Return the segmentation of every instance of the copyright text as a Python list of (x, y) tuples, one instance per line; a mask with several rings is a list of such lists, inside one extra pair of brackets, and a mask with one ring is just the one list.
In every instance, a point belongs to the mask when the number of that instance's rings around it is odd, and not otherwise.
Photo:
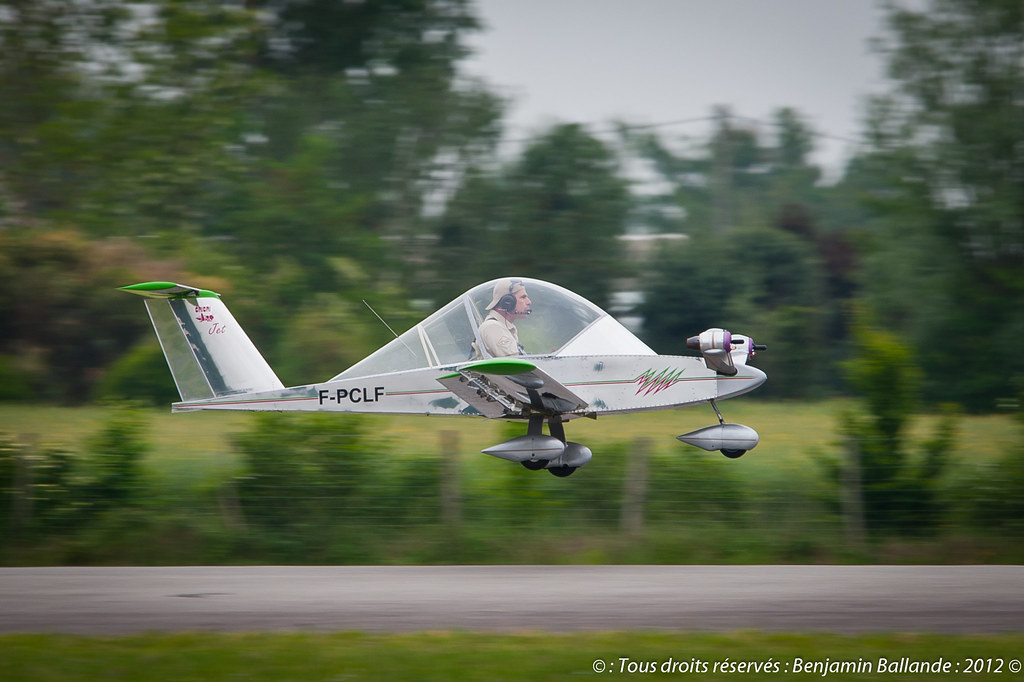
[(739, 675), (748, 674), (788, 674), (827, 677), (831, 675), (868, 674), (992, 674), (1007, 673), (1015, 675), (1021, 672), (1021, 661), (1017, 659), (981, 658), (948, 659), (944, 657), (924, 660), (907, 657), (893, 658), (881, 657), (869, 659), (859, 658), (855, 660), (811, 659), (796, 657), (786, 660), (769, 659), (765, 660), (708, 660), (696, 657), (660, 660), (643, 660), (620, 656), (611, 658), (594, 660), (592, 668), (594, 673), (621, 674), (664, 674), (668, 675), (707, 674)]

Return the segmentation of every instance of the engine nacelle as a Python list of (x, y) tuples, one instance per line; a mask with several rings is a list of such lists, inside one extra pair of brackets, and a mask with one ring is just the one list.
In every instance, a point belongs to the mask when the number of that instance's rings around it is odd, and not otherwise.
[(720, 328), (711, 328), (696, 336), (687, 338), (687, 347), (700, 351), (708, 367), (721, 374), (732, 376), (737, 373), (737, 365), (744, 365), (749, 358), (754, 356), (756, 350), (764, 350), (765, 346), (755, 345), (750, 337), (739, 334), (735, 334)]

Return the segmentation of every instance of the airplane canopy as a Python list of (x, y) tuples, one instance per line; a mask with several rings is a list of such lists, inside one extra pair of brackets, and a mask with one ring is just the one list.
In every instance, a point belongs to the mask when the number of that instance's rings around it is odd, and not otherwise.
[[(530, 278), (511, 278), (522, 283), (532, 302), (532, 314), (516, 321), (520, 341), (526, 356), (633, 355), (656, 355), (651, 349), (606, 312), (586, 299), (560, 286)], [(454, 365), (488, 356), (480, 339), (478, 329), (488, 312), (495, 286), (501, 280), (497, 279), (479, 285), (466, 292), (388, 344), (334, 378), (353, 378), (435, 366)]]

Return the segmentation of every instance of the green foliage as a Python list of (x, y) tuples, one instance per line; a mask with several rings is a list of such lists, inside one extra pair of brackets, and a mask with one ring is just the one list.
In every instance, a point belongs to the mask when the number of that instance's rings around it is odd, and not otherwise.
[(733, 293), (732, 275), (735, 271), (735, 245), (731, 240), (698, 240), (675, 249), (666, 249), (656, 262), (651, 272), (643, 312), (645, 319), (645, 337), (649, 344), (663, 352), (685, 345), (685, 339), (707, 328), (725, 326), (736, 320), (723, 319)]
[[(619, 246), (615, 238), (623, 233), (628, 209), (626, 182), (619, 174), (618, 161), (604, 144), (587, 134), (578, 125), (562, 125), (555, 128), (526, 149), (521, 159), (505, 178), (511, 195), (505, 201), (510, 221), (504, 235), (507, 244), (524, 246), (505, 249), (505, 272), (556, 280), (602, 306), (607, 306), (611, 281), (619, 272)], [(552, 270), (552, 263), (557, 263), (557, 270)]]
[(691, 449), (683, 449), (653, 459), (650, 465), (649, 519), (653, 522), (688, 523), (699, 523), (708, 517), (727, 519), (741, 525), (750, 508), (749, 492), (738, 479), (728, 460)]
[[(263, 47), (261, 57), (269, 67), (292, 76), (305, 73), (338, 74), (352, 69), (389, 67), (399, 72), (433, 62), (449, 65), (467, 53), (460, 41), (463, 35), (480, 27), (466, 0), (428, 1), (376, 0), (358, 3), (337, 3), (330, 0), (286, 0), (282, 2), (254, 2), (249, 6), (262, 6), (276, 11), (277, 20)], [(428, 31), (432, 39), (423, 40)]]
[(89, 241), (77, 232), (14, 230), (0, 233), (0, 285), (6, 293), (0, 305), (5, 322), (0, 329), (0, 353), (7, 355), (23, 379), (31, 378), (36, 396), (78, 404), (90, 397), (93, 380), (147, 327), (145, 317), (140, 318), (138, 309), (125, 304), (124, 296), (114, 288), (135, 278), (133, 267), (145, 269), (151, 263), (139, 249), (119, 240)]
[(914, 361), (912, 350), (890, 333), (859, 323), (855, 329), (855, 349), (853, 358), (844, 364), (847, 379), (856, 393), (865, 400), (867, 411), (871, 416), (874, 432), (892, 449), (899, 449), (901, 435), (906, 421), (916, 408), (919, 399), (920, 381), (920, 372)]
[(117, 507), (133, 506), (141, 502), (142, 466), (150, 447), (146, 437), (147, 423), (143, 412), (125, 404), (114, 409), (101, 430), (86, 441), (79, 474), (81, 490), (77, 494), (81, 495), (91, 510), (102, 511)]
[(634, 198), (634, 211), (650, 232), (683, 232), (690, 238), (674, 247), (661, 248), (642, 266), (644, 340), (661, 352), (678, 353), (684, 339), (713, 326), (751, 334), (771, 349), (755, 361), (772, 379), (759, 391), (767, 395), (804, 398), (841, 390), (833, 363), (844, 355), (847, 330), (842, 312), (848, 300), (857, 293), (852, 276), (858, 259), (848, 236), (853, 226), (837, 213), (843, 196), (817, 184), (822, 173), (808, 161), (816, 136), (793, 109), (780, 109), (774, 116), (776, 135), (769, 137), (726, 109), (718, 109), (712, 137), (678, 152), (650, 134), (627, 134), (627, 140), (641, 157), (647, 159), (666, 189), (662, 193)]
[(462, 292), (473, 283), (507, 274), (536, 277), (568, 287), (600, 305), (607, 305), (613, 278), (623, 273), (618, 238), (625, 230), (630, 198), (616, 158), (608, 147), (577, 125), (560, 125), (551, 129), (528, 146), (520, 159), (494, 173), (471, 172), (435, 227), (440, 238), (434, 257), (445, 302)]
[(98, 384), (95, 391), (96, 398), (102, 401), (121, 400), (141, 401), (151, 405), (163, 406), (180, 399), (162, 351), (158, 343), (154, 339), (144, 341), (125, 353), (109, 367), (103, 378)]
[[(451, 427), (426, 418), (410, 430), (403, 421), (348, 415), (170, 415), (117, 406), (103, 409), (47, 408), (45, 416), (8, 406), (0, 416), (27, 432), (47, 424), (46, 436), (0, 437), (0, 563), (17, 564), (363, 563), (672, 563), (1016, 561), (1021, 533), (1019, 436), (1005, 418), (960, 416), (954, 410), (929, 420), (928, 436), (905, 437), (905, 458), (889, 492), (891, 515), (872, 529), (871, 544), (857, 549), (843, 540), (836, 472), (822, 472), (813, 463), (833, 460), (834, 445), (807, 453), (803, 434), (815, 433), (822, 444), (833, 441), (835, 407), (793, 403), (783, 407), (754, 406), (752, 415), (773, 416), (762, 432), (776, 435), (737, 462), (648, 436), (653, 425), (670, 428), (676, 415), (624, 417), (614, 427), (574, 423), (570, 429), (595, 450), (593, 462), (564, 479), (479, 454), (479, 446), (523, 434), (524, 424), (510, 424), (501, 434), (489, 424), (459, 426), (468, 435), (459, 445), (437, 433)], [(627, 513), (639, 503), (643, 513), (639, 527)], [(1009, 444), (1004, 455), (994, 442)], [(236, 439), (237, 453), (226, 444)]]
[(935, 0), (919, 8), (891, 7), (887, 35), (880, 45), (895, 86), (891, 93), (874, 101), (868, 126), (873, 150), (858, 162), (860, 190), (876, 210), (879, 243), (870, 255), (884, 278), (867, 277), (865, 287), (878, 308), (921, 352), (922, 364), (930, 379), (924, 388), (931, 400), (955, 400), (975, 409), (988, 409), (1012, 393), (1006, 378), (1024, 374), (1024, 362), (1019, 354), (1006, 354), (990, 370), (977, 363), (965, 367), (963, 348), (979, 348), (995, 339), (1018, 339), (1024, 328), (1020, 312), (1024, 298), (1024, 205), (1024, 160), (1018, 152), (1024, 142), (1024, 110), (1020, 105), (1024, 76), (1019, 66), (1024, 54), (1024, 24), (1019, 3), (964, 0)]
[(857, 461), (846, 465), (857, 467), (865, 526), (871, 531), (929, 532), (944, 519), (939, 493), (956, 435), (958, 407), (946, 406), (933, 438), (920, 444), (920, 453), (915, 461), (906, 440), (907, 425), (919, 400), (920, 373), (913, 359), (911, 350), (888, 333), (872, 328), (862, 322), (855, 327), (855, 356), (844, 364), (848, 380), (865, 405), (865, 414), (848, 413), (842, 418), (840, 429), (844, 436), (852, 441)]
[(860, 325), (857, 332), (857, 345), (854, 357), (846, 363), (846, 374), (855, 391), (865, 402), (866, 415), (846, 414), (842, 420), (840, 431), (856, 443), (864, 520), (868, 528), (874, 530), (899, 526), (905, 468), (904, 427), (911, 414), (917, 397), (916, 374), (908, 348), (886, 333)]
[(32, 378), (28, 373), (17, 366), (17, 358), (9, 355), (0, 355), (0, 402), (7, 401), (24, 401), (33, 399)]
[(952, 451), (958, 435), (961, 408), (957, 405), (948, 403), (941, 406), (940, 418), (932, 438), (920, 443), (918, 458), (910, 470), (911, 494), (907, 500), (905, 513), (912, 528), (921, 528), (930, 529), (946, 519), (948, 502), (945, 476), (950, 469)]
[[(51, 537), (70, 537), (76, 532), (87, 531), (105, 518), (123, 518), (126, 512), (141, 503), (142, 462), (150, 450), (145, 435), (146, 424), (141, 412), (122, 406), (111, 410), (106, 422), (75, 451), (42, 443), (34, 436), (15, 438), (0, 433), (0, 523), (12, 544), (29, 545)], [(0, 542), (0, 552), (10, 548), (10, 544)]]
[(20, 452), (14, 440), (6, 434), (0, 434), (0, 524), (8, 535), (14, 532), (18, 521), (15, 511), (16, 505), (15, 499), (20, 493), (16, 479), (18, 472)]
[(833, 342), (825, 338), (826, 324), (820, 309), (823, 302), (823, 272), (813, 253), (813, 246), (787, 232), (770, 228), (738, 230), (727, 237), (705, 237), (662, 252), (653, 265), (647, 279), (647, 296), (641, 310), (645, 317), (644, 340), (663, 353), (679, 353), (687, 338), (715, 326), (753, 335), (759, 343), (768, 344), (770, 351), (758, 356), (756, 362), (772, 379), (762, 390), (769, 394), (802, 398), (821, 389), (828, 375), (825, 350)]
[(625, 133), (627, 141), (640, 157), (651, 162), (653, 169), (666, 185), (664, 192), (636, 200), (645, 226), (656, 232), (684, 232), (695, 237), (727, 234), (737, 228), (763, 225), (787, 206), (811, 206), (822, 203), (823, 190), (815, 186), (822, 172), (808, 161), (813, 148), (814, 133), (793, 109), (781, 108), (774, 116), (775, 137), (768, 140), (744, 118), (733, 115), (727, 108), (717, 107), (714, 112), (715, 128), (708, 140), (694, 142), (681, 152), (670, 149), (666, 142), (650, 134)]
[(1016, 441), (1004, 450), (998, 458), (982, 467), (966, 472), (964, 485), (957, 493), (957, 506), (968, 522), (1009, 536), (1024, 531), (1024, 383), (1017, 385), (1018, 398), (1009, 403), (1017, 423)]
[(371, 314), (359, 301), (348, 301), (331, 294), (318, 294), (305, 301), (291, 318), (281, 336), (275, 369), (285, 383), (291, 385), (330, 378), (370, 354), (379, 347), (378, 340), (368, 328)]
[(271, 3), (273, 16), (257, 62), (267, 83), (258, 106), (247, 102), (248, 139), (260, 141), (244, 145), (252, 163), (241, 180), (230, 187), (215, 233), (231, 236), (248, 261), (264, 266), (285, 255), (308, 271), (308, 290), (339, 293), (351, 287), (330, 265), (335, 258), (347, 258), (373, 269), (376, 282), (388, 277), (407, 285), (417, 279), (407, 263), (422, 261), (422, 213), (441, 176), (459, 173), (462, 166), (490, 147), (497, 134), (500, 102), (482, 86), (456, 78), (455, 61), (466, 54), (463, 37), (478, 27), (466, 3), (435, 0), (411, 3), (376, 0), (364, 3), (304, 2)]
[[(367, 298), (392, 321), (412, 322), (413, 301), (443, 303), (480, 281), (508, 273), (550, 278), (605, 306), (615, 286), (644, 288), (649, 343), (677, 353), (681, 339), (714, 325), (750, 333), (772, 348), (756, 362), (772, 376), (764, 394), (802, 398), (839, 390), (835, 363), (847, 354), (851, 335), (842, 311), (852, 298), (871, 310), (880, 326), (911, 347), (923, 372), (922, 395), (930, 405), (952, 400), (983, 411), (1012, 395), (1008, 378), (1024, 374), (1024, 355), (1009, 353), (964, 367), (963, 356), (1024, 335), (1022, 213), (1021, 9), (1011, 1), (933, 0), (918, 8), (890, 7), (881, 52), (888, 60), (893, 91), (870, 102), (865, 147), (835, 186), (824, 186), (811, 158), (817, 134), (796, 110), (781, 107), (764, 126), (717, 107), (707, 139), (674, 140), (624, 126), (618, 149), (597, 139), (578, 123), (561, 124), (536, 136), (515, 159), (495, 161), (503, 102), (485, 83), (466, 79), (458, 67), (480, 22), (466, 0), (266, 1), (236, 3), (41, 0), (4, 3), (0, 24), (0, 282), (8, 294), (0, 304), (0, 375), (5, 393), (65, 402), (87, 401), (104, 372), (147, 333), (144, 318), (112, 288), (132, 281), (198, 273), (238, 300), (232, 305), (266, 355), (282, 354), (286, 375), (333, 373), (382, 339), (351, 308)], [(651, 261), (623, 253), (619, 235), (684, 231), (692, 241)], [(646, 163), (659, 182), (656, 193), (630, 194), (623, 161)], [(315, 320), (311, 296), (322, 293), (344, 300), (325, 299), (328, 320)], [(307, 357), (295, 352), (305, 334), (317, 343)], [(328, 340), (345, 325), (336, 351)]]
[(270, 555), (305, 556), (310, 561), (352, 561), (360, 556), (355, 540), (346, 541), (345, 529), (361, 523), (373, 523), (376, 508), (384, 502), (377, 496), (381, 461), (388, 457), (379, 440), (369, 433), (363, 421), (353, 415), (339, 420), (335, 415), (315, 415), (270, 414), (258, 416), (253, 430), (236, 436), (235, 444), (244, 459), (246, 473), (236, 482), (245, 524), (260, 533), (257, 542), (267, 542)]
[(95, 64), (97, 56), (92, 47), (114, 38), (118, 21), (126, 18), (123, 3), (112, 0), (100, 0), (86, 5), (55, 0), (24, 1), (4, 2), (0, 19), (0, 100), (5, 103), (0, 112), (0, 219), (7, 225), (32, 225), (41, 213), (69, 208), (80, 195), (90, 149), (88, 124), (105, 108), (102, 95), (83, 86), (81, 69), (86, 62)]

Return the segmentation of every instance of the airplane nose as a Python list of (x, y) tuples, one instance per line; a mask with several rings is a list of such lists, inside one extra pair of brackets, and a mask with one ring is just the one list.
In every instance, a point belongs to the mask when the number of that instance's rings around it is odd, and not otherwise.
[(742, 365), (736, 376), (719, 376), (718, 383), (718, 397), (723, 398), (736, 396), (746, 393), (755, 389), (767, 380), (767, 375), (759, 368), (748, 365)]

